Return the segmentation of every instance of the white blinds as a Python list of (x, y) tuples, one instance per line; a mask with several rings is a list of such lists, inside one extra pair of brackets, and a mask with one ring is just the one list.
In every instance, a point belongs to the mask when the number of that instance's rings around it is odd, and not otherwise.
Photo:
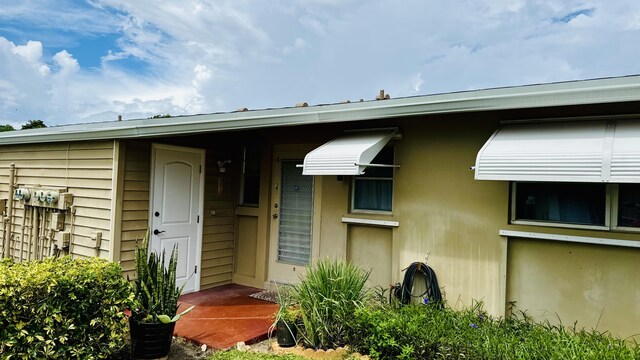
[(282, 170), (279, 227), (278, 252), (278, 261), (289, 264), (306, 266), (310, 263), (311, 253), (311, 233), (313, 200), (313, 176), (303, 176), (301, 169), (295, 166), (300, 161), (282, 160), (281, 165)]

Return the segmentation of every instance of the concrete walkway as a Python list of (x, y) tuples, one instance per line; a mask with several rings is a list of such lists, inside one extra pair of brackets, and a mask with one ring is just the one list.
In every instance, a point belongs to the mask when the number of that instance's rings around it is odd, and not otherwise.
[(261, 289), (231, 284), (181, 296), (179, 301), (181, 304), (179, 312), (193, 305), (196, 307), (176, 323), (174, 335), (185, 338), (190, 341), (199, 344), (206, 344), (209, 348), (220, 349), (227, 349), (235, 346), (237, 342), (244, 342), (250, 344), (265, 340), (268, 336), (268, 330), (278, 309), (278, 305), (273, 303), (252, 298), (248, 295), (261, 291)]

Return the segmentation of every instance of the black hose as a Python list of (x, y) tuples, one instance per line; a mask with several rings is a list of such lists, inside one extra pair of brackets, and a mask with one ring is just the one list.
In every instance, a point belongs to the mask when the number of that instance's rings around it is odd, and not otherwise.
[[(442, 296), (435, 271), (430, 267), (424, 263), (420, 262), (415, 262), (402, 271), (406, 271), (402, 284), (394, 289), (395, 297), (399, 299), (402, 304), (409, 304), (412, 297), (422, 298), (424, 303), (435, 304), (442, 307)], [(413, 284), (417, 273), (424, 274), (426, 289), (422, 294), (416, 295), (412, 294)]]

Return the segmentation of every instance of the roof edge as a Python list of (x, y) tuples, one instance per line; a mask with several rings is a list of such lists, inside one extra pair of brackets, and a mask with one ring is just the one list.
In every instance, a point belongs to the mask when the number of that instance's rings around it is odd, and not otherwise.
[(145, 119), (68, 125), (39, 129), (0, 133), (0, 145), (13, 144), (92, 140), (142, 138), (193, 134), (210, 132), (342, 122), (349, 122), (431, 114), (458, 113), (526, 108), (640, 101), (640, 75), (630, 76), (489, 89), (409, 97), (385, 100), (313, 106), (309, 107), (272, 109), (225, 113), (190, 115), (156, 119)]

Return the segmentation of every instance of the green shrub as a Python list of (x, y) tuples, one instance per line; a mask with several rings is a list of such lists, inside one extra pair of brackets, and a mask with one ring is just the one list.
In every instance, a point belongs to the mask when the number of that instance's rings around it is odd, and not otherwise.
[(352, 264), (340, 261), (320, 260), (314, 267), (309, 269), (299, 285), (295, 285), (293, 297), (301, 313), (303, 326), (298, 330), (305, 345), (318, 349), (324, 349), (335, 348), (346, 344), (345, 334), (346, 328), (345, 324), (352, 318), (355, 310), (363, 305), (368, 295), (365, 285), (370, 273)]
[(594, 331), (570, 329), (549, 324), (536, 324), (525, 318), (496, 319), (489, 316), (482, 310), (481, 303), (464, 311), (459, 311), (427, 305), (412, 305), (399, 308), (383, 307), (358, 309), (355, 314), (355, 320), (349, 329), (348, 337), (355, 350), (368, 354), (375, 359), (544, 359), (640, 359), (640, 349), (637, 345)]
[(122, 310), (129, 307), (133, 298), (132, 286), (123, 278), (119, 264), (96, 258), (85, 260), (74, 260), (68, 257), (58, 259), (49, 258), (45, 260), (17, 263), (7, 260), (0, 262), (0, 358), (5, 359), (21, 358), (26, 359), (55, 358), (96, 359), (107, 358), (125, 345), (127, 323)]

